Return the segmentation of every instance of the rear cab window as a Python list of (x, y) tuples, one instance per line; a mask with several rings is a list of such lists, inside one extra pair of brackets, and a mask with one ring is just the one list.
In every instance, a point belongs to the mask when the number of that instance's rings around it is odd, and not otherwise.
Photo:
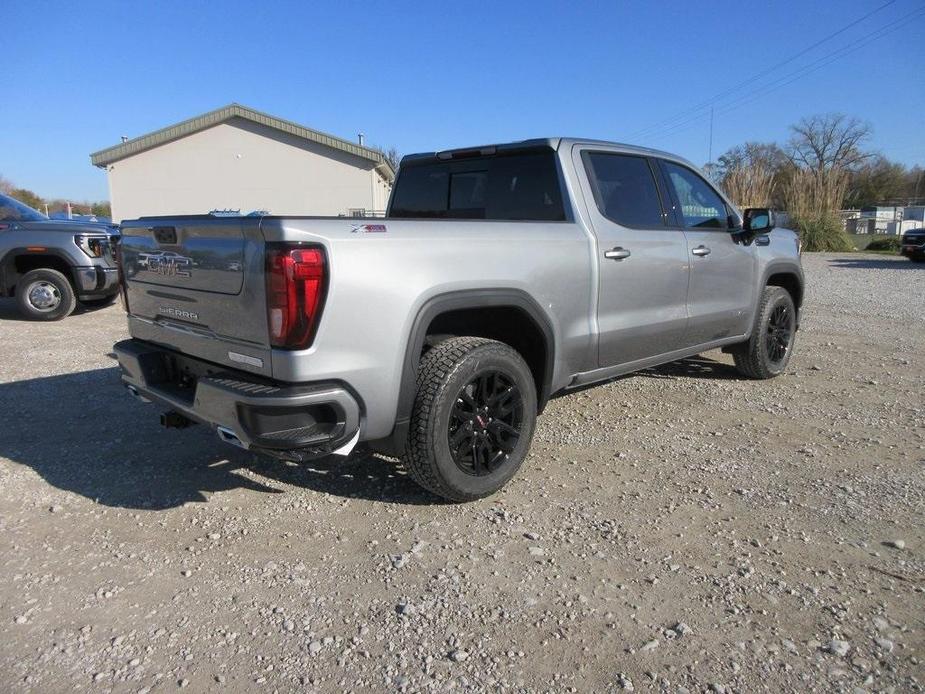
[(395, 187), (389, 212), (391, 218), (481, 219), (516, 221), (566, 221), (566, 216), (555, 151), (507, 153), (447, 160), (403, 163)]

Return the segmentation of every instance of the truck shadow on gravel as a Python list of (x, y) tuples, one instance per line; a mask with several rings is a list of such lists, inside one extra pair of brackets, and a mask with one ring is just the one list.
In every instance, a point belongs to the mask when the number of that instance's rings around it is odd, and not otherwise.
[(627, 378), (641, 377), (661, 379), (690, 378), (700, 378), (714, 380), (747, 380), (734, 366), (705, 357), (698, 356), (665, 364), (628, 375)]
[(907, 270), (917, 270), (921, 271), (925, 270), (925, 264), (921, 263), (917, 263), (897, 255), (898, 256), (887, 256), (883, 259), (865, 258), (834, 258), (828, 260), (829, 265), (839, 268), (872, 269)]
[(0, 456), (31, 468), (49, 484), (107, 506), (143, 510), (164, 510), (192, 502), (207, 502), (209, 493), (243, 489), (275, 495), (290, 491), (272, 486), (276, 482), (338, 496), (404, 504), (432, 504), (440, 501), (419, 488), (389, 460), (361, 451), (345, 461), (329, 459), (298, 466), (257, 456), (221, 443), (211, 431), (201, 426), (183, 430), (164, 430), (158, 423), (158, 408), (131, 400), (121, 385), (116, 367), (0, 384)]

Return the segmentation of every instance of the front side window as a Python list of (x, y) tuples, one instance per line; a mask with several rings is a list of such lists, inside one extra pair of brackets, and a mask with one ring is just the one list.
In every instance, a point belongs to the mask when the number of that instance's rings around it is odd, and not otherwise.
[(701, 177), (688, 168), (666, 161), (663, 165), (680, 205), (685, 227), (692, 228), (709, 228), (728, 229), (728, 215), (725, 204), (713, 188)]
[(646, 158), (639, 156), (598, 152), (585, 152), (584, 157), (586, 170), (593, 187), (595, 199), (599, 209), (605, 217), (624, 226), (646, 228), (656, 228), (665, 226), (662, 207), (654, 175)]

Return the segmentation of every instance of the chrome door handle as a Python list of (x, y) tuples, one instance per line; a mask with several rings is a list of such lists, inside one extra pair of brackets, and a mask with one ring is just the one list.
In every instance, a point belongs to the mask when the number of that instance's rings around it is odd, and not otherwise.
[(711, 252), (710, 248), (701, 245), (691, 250), (692, 254), (696, 255), (701, 257), (709, 255)]
[(618, 246), (610, 250), (604, 252), (604, 258), (615, 260), (622, 260), (631, 256), (631, 252), (628, 250)]

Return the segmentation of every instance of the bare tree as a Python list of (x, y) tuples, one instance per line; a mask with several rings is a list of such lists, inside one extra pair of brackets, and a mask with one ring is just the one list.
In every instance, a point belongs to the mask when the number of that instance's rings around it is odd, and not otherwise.
[(388, 163), (391, 165), (392, 169), (396, 171), (398, 170), (401, 157), (397, 149), (394, 146), (382, 153)]
[(856, 207), (880, 204), (901, 204), (910, 197), (907, 191), (909, 187), (909, 172), (903, 164), (891, 161), (881, 155), (875, 155), (856, 170), (851, 173), (846, 200), (847, 204)]
[(815, 171), (820, 176), (829, 171), (852, 171), (873, 155), (867, 152), (861, 148), (871, 137), (871, 127), (855, 118), (850, 118), (842, 114), (826, 114), (807, 117), (791, 127), (792, 135), (788, 148), (788, 156), (795, 166)]
[(851, 244), (844, 232), (844, 225), (838, 213), (843, 205), (851, 174), (874, 155), (861, 148), (870, 138), (872, 129), (866, 124), (842, 114), (827, 114), (808, 117), (791, 127), (792, 135), (786, 151), (790, 162), (783, 186), (783, 198), (792, 221), (799, 231), (807, 250), (850, 250)]
[(396, 147), (393, 146), (386, 149), (380, 146), (373, 145), (372, 148), (376, 150), (391, 167), (394, 171), (398, 171), (401, 156)]
[(0, 193), (9, 194), (14, 188), (13, 183), (1, 175), (0, 176)]

